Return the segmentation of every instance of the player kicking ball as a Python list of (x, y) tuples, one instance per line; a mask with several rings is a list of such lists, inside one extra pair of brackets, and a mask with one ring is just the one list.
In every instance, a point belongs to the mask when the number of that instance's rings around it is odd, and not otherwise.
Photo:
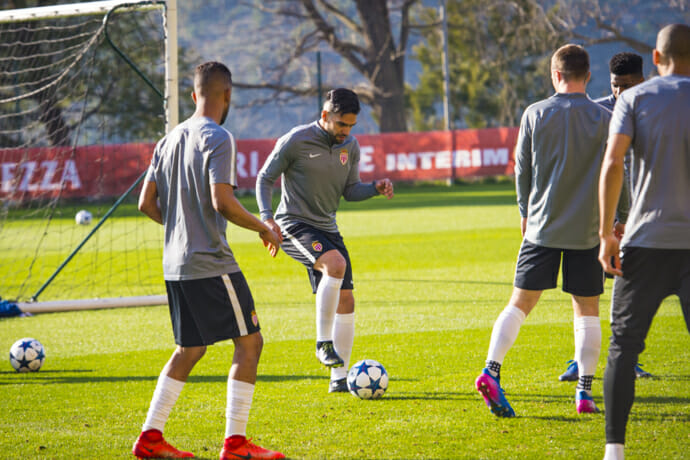
[[(316, 356), (323, 365), (331, 368), (330, 392), (348, 392), (346, 378), (355, 332), (353, 284), (352, 267), (347, 249), (336, 223), (336, 213), (342, 196), (348, 201), (361, 201), (381, 194), (390, 199), (393, 195), (393, 186), (389, 178), (367, 183), (361, 183), (359, 172), (360, 148), (357, 140), (349, 133), (357, 121), (360, 105), (357, 95), (349, 89), (339, 88), (328, 92), (320, 119), (309, 124), (296, 127), (279, 139), (257, 177), (256, 193), (261, 219), (271, 228), (283, 236), (282, 247), (285, 253), (306, 267), (311, 285), (316, 297)], [(274, 217), (271, 200), (273, 184), (281, 176), (281, 199)]]
[(515, 169), (517, 194), (523, 240), (518, 257), (513, 290), (509, 303), (499, 315), (493, 327), (485, 367), (474, 383), (492, 412), (498, 417), (512, 417), (516, 415), (506, 398), (500, 383), (500, 373), (503, 360), (515, 341), (524, 320), (536, 305), (543, 290), (556, 288), (561, 262), (563, 267), (563, 290), (571, 295), (576, 327), (581, 331), (576, 338), (576, 357), (581, 370), (575, 396), (577, 413), (599, 412), (592, 397), (592, 382), (601, 346), (601, 328), (599, 318), (599, 297), (603, 290), (603, 271), (598, 261), (599, 250), (597, 185), (611, 113), (588, 98), (585, 89), (590, 77), (588, 53), (581, 46), (567, 45), (558, 49), (551, 59), (551, 79), (556, 93), (549, 98), (528, 106), (522, 117), (515, 153), (516, 160)]

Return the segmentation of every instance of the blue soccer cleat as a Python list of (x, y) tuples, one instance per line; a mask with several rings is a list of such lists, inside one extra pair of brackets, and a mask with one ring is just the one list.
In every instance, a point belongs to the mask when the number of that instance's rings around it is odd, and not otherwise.
[(578, 381), (578, 373), (579, 371), (577, 362), (574, 360), (567, 361), (568, 366), (566, 370), (563, 374), (559, 376), (559, 381)]
[(636, 363), (635, 370), (636, 378), (650, 378), (654, 376), (650, 373), (642, 369), (642, 364), (638, 363), (637, 365)]
[(475, 385), (477, 389), (483, 397), (487, 406), (488, 406), (493, 414), (499, 417), (515, 417), (515, 413), (505, 397), (504, 392), (499, 383), (499, 379), (492, 376), (488, 369), (484, 368), (481, 375), (476, 378)]

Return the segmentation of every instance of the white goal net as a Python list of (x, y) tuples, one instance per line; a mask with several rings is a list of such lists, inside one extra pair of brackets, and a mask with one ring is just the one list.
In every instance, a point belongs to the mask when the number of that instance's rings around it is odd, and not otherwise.
[[(0, 13), (0, 297), (18, 302), (158, 295), (164, 294), (161, 265), (162, 228), (136, 211), (137, 186), (128, 196), (122, 196), (146, 170), (154, 142), (165, 133), (165, 6), (159, 2), (126, 3), (112, 2), (93, 2), (96, 11), (84, 14), (86, 3), (68, 11), (62, 7), (46, 17), (37, 17), (37, 9)], [(85, 210), (92, 220), (74, 221), (79, 210)], [(126, 61), (140, 69), (135, 71)]]

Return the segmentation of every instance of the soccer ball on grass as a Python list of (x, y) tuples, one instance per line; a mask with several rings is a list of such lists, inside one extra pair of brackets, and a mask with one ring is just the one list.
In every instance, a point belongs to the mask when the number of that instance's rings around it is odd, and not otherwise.
[(377, 361), (370, 359), (366, 359), (356, 362), (349, 371), (347, 377), (347, 384), (350, 392), (361, 399), (377, 399), (383, 396), (388, 386), (388, 375), (384, 367)]
[(22, 373), (29, 372), (35, 372), (39, 370), (43, 364), (45, 359), (45, 352), (44, 348), (40, 342), (32, 338), (22, 338), (14, 343), (10, 350), (10, 363), (15, 370)]
[(92, 221), (93, 217), (91, 213), (87, 210), (80, 210), (75, 216), (75, 222), (79, 225), (89, 225)]

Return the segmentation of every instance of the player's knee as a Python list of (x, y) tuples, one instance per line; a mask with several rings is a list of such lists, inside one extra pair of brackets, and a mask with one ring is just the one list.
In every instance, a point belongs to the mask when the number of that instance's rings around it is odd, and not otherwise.
[(257, 332), (235, 339), (235, 349), (237, 353), (245, 359), (250, 359), (254, 358), (258, 360), (263, 348), (264, 341), (261, 332)]
[(336, 250), (329, 251), (320, 258), (315, 265), (314, 268), (319, 270), (328, 276), (335, 278), (343, 278), (347, 268), (347, 262), (340, 252)]

